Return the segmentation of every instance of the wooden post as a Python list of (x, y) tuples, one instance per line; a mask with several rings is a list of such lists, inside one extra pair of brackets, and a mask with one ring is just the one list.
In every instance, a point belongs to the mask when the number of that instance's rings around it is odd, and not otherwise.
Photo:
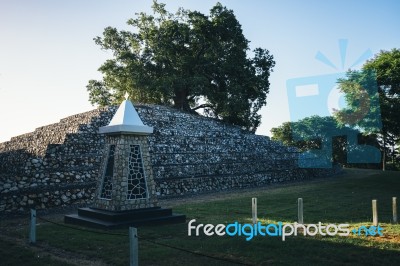
[(302, 198), (298, 198), (298, 222), (299, 224), (303, 224), (304, 220), (303, 222), (303, 200)]
[(29, 243), (34, 244), (36, 243), (36, 210), (32, 209), (29, 211), (31, 212), (30, 219), (30, 228), (29, 239)]
[(130, 266), (138, 266), (138, 244), (137, 229), (133, 227), (129, 227), (130, 248)]
[(378, 226), (378, 217), (377, 204), (377, 200), (372, 200), (372, 204), (373, 220), (373, 224), (374, 226)]
[(257, 222), (257, 198), (252, 198), (252, 220), (253, 224), (256, 224)]
[(397, 212), (397, 198), (395, 197), (393, 197), (392, 200), (393, 217), (393, 222), (395, 225), (398, 221)]

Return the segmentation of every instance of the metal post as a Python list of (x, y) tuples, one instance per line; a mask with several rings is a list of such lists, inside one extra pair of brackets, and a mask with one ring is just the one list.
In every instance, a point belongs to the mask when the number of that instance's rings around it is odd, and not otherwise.
[(372, 200), (372, 204), (373, 220), (373, 224), (374, 226), (378, 226), (378, 217), (377, 204), (377, 200)]
[(256, 224), (257, 222), (257, 198), (252, 198), (252, 220), (253, 224)]
[(138, 242), (137, 229), (133, 227), (129, 227), (130, 248), (130, 266), (138, 266)]
[(393, 223), (397, 223), (398, 222), (397, 211), (397, 198), (395, 197), (393, 197), (392, 200), (393, 217)]
[(298, 198), (298, 222), (299, 224), (303, 224), (304, 220), (303, 222), (303, 200), (302, 198)]
[(36, 243), (36, 210), (32, 209), (29, 211), (31, 212), (30, 219), (30, 229), (29, 238), (29, 242), (33, 244)]

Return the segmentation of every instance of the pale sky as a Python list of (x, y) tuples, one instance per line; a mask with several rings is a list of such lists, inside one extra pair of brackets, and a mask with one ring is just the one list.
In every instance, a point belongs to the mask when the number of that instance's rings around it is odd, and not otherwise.
[[(93, 38), (101, 35), (105, 27), (112, 26), (121, 29), (129, 29), (125, 22), (139, 12), (151, 13), (152, 1), (116, 0), (112, 1), (100, 0), (24, 0), (0, 0), (0, 143), (14, 136), (33, 131), (38, 127), (57, 122), (65, 117), (94, 109), (89, 103), (86, 88), (89, 79), (102, 79), (97, 69), (110, 55), (95, 45)], [(274, 55), (276, 66), (270, 80), (271, 84), (266, 106), (262, 110), (262, 124), (256, 133), (270, 136), (270, 129), (290, 120), (286, 86), (287, 79), (332, 74), (346, 70), (368, 49), (374, 54), (380, 51), (400, 47), (400, 1), (352, 1), (348, 0), (322, 1), (312, 0), (294, 1), (260, 1), (220, 0), (222, 4), (233, 10), (243, 29), (245, 37), (251, 41), (250, 48), (262, 47), (269, 50)], [(176, 11), (179, 6), (207, 14), (216, 1), (173, 0), (164, 2), (168, 11)], [(338, 43), (339, 39), (346, 39), (348, 45), (343, 68)], [(337, 68), (326, 65), (315, 58), (318, 51), (324, 54)]]

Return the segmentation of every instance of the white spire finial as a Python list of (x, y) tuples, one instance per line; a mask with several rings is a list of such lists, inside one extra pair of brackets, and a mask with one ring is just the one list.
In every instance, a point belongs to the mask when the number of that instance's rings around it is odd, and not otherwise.
[(108, 125), (99, 128), (99, 133), (108, 134), (124, 133), (125, 134), (148, 135), (153, 133), (153, 128), (145, 125), (143, 123), (131, 101), (128, 101), (129, 93), (125, 93), (125, 98), (126, 100), (122, 102)]
[(129, 95), (129, 93), (127, 91), (124, 96), (126, 101), (127, 99), (128, 101)]

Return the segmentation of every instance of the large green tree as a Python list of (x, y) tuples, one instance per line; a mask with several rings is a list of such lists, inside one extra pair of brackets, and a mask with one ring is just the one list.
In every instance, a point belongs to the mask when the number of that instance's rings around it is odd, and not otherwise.
[(382, 51), (373, 58), (365, 63), (361, 70), (348, 71), (345, 79), (339, 80), (339, 87), (345, 94), (348, 108), (336, 114), (337, 119), (345, 124), (349, 123), (349, 117), (356, 118), (353, 125), (359, 126), (367, 133), (376, 133), (378, 122), (381, 121), (380, 130), (378, 135), (378, 139), (381, 144), (383, 169), (385, 169), (386, 158), (386, 154), (390, 151), (394, 163), (396, 152), (396, 143), (400, 137), (400, 117), (398, 113), (400, 109), (400, 49), (393, 49), (390, 51)]
[(103, 75), (102, 81), (90, 80), (87, 86), (91, 103), (99, 106), (119, 103), (127, 91), (134, 102), (165, 104), (185, 111), (194, 112), (198, 110), (204, 114), (253, 131), (259, 126), (261, 117), (258, 112), (265, 103), (269, 89), (269, 76), (275, 64), (273, 57), (268, 50), (257, 48), (252, 52), (253, 58), (248, 57), (249, 41), (244, 37), (241, 26), (232, 11), (218, 3), (211, 9), (209, 15), (180, 8), (176, 13), (172, 14), (165, 9), (165, 5), (154, 1), (152, 7), (155, 15), (141, 13), (126, 23), (132, 27), (132, 31), (119, 31), (111, 26), (105, 29), (102, 37), (95, 38), (95, 42), (103, 49), (112, 51), (114, 57), (106, 62), (98, 69)]

